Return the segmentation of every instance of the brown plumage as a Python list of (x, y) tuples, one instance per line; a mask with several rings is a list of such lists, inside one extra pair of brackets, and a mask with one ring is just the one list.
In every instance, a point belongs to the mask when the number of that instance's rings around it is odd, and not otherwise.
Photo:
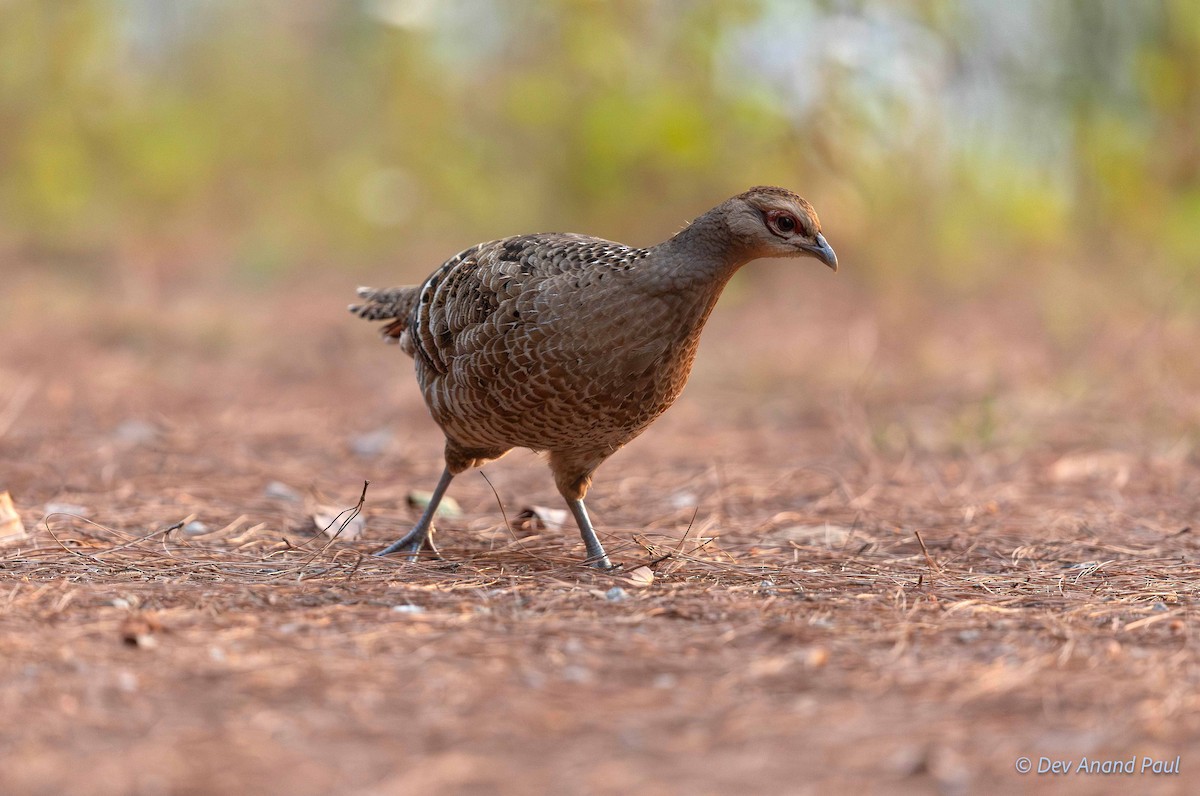
[(711, 209), (664, 243), (644, 250), (578, 234), (538, 234), (507, 238), (473, 246), (447, 261), (419, 286), (358, 291), (364, 303), (349, 308), (362, 318), (387, 322), (381, 331), (414, 359), (417, 379), (433, 418), (445, 432), (445, 470), (427, 510), (412, 531), (380, 554), (407, 549), (413, 558), (427, 541), (438, 502), (454, 476), (520, 447), (547, 452), (556, 485), (573, 512), (587, 548), (589, 563), (611, 567), (582, 504), (595, 468), (652, 423), (681, 393), (690, 372), (702, 328), (729, 278), (746, 262), (761, 257), (815, 257), (836, 270), (837, 258), (821, 234), (819, 220), (810, 203), (784, 188), (756, 187)]

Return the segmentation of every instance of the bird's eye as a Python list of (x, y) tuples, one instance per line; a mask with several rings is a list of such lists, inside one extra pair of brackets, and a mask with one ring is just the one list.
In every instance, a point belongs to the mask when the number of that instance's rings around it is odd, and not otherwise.
[(798, 226), (798, 223), (795, 217), (789, 213), (783, 212), (769, 214), (768, 224), (772, 232), (778, 235), (784, 236), (788, 236), (795, 232)]

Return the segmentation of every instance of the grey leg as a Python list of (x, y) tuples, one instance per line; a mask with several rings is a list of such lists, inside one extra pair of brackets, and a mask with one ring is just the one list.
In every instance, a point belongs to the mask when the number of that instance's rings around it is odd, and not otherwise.
[(614, 568), (596, 534), (581, 497), (577, 499), (568, 499), (567, 503), (579, 527), (587, 552), (587, 563), (597, 568), (607, 570)]
[(431, 535), (433, 530), (433, 520), (439, 505), (454, 475), (446, 468), (437, 484), (426, 508), (421, 517), (411, 531), (395, 542), (374, 555), (383, 556), (407, 548), (409, 562), (416, 561), (422, 547), (428, 545), (436, 552), (436, 548), (432, 547)]

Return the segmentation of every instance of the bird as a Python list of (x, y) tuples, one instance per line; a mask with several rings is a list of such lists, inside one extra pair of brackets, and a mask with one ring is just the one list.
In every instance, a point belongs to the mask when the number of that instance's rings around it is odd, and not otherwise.
[(662, 243), (644, 249), (575, 233), (528, 234), (480, 243), (450, 258), (419, 285), (383, 289), (359, 288), (350, 312), (369, 321), (384, 322), (380, 334), (414, 359), (416, 378), (432, 418), (445, 434), (444, 470), (415, 527), (376, 555), (405, 551), (412, 562), (429, 546), (437, 508), (455, 476), (523, 447), (546, 455), (557, 488), (576, 521), (586, 549), (586, 563), (602, 570), (615, 569), (596, 533), (583, 500), (599, 465), (649, 427), (681, 394), (691, 370), (703, 328), (728, 280), (747, 262), (761, 258), (814, 258), (836, 272), (839, 263), (812, 205), (788, 189), (758, 185), (706, 211)]

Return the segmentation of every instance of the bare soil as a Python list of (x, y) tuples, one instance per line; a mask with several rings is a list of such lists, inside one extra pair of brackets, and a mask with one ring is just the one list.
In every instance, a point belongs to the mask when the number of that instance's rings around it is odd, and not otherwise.
[[(544, 462), (524, 451), (457, 479), (451, 489), (462, 515), (441, 519), (437, 539), (444, 558), (413, 563), (369, 556), (415, 520), (409, 493), (431, 489), (441, 468), (441, 437), (421, 404), (408, 360), (342, 311), (348, 292), (337, 278), (261, 292), (169, 289), (146, 297), (101, 286), (89, 291), (28, 270), (12, 276), (0, 312), (0, 492), (9, 491), (30, 536), (0, 548), (0, 792), (7, 794), (790, 793), (1194, 792), (1200, 780), (1200, 673), (1195, 605), (1200, 584), (1200, 372), (1191, 321), (1131, 312), (1088, 322), (1039, 313), (1020, 295), (974, 304), (888, 305), (835, 278), (767, 266), (731, 287), (709, 327), (691, 387), (664, 419), (601, 468), (588, 501), (619, 572), (588, 571), (577, 533), (516, 521), (526, 506), (561, 508)], [(358, 539), (321, 534), (313, 515), (355, 507), (368, 480)], [(1137, 774), (1076, 772), (1080, 759), (1136, 762)], [(1071, 762), (1070, 774), (1037, 774), (1040, 759)], [(1180, 774), (1140, 772), (1144, 760), (1176, 762)]]

